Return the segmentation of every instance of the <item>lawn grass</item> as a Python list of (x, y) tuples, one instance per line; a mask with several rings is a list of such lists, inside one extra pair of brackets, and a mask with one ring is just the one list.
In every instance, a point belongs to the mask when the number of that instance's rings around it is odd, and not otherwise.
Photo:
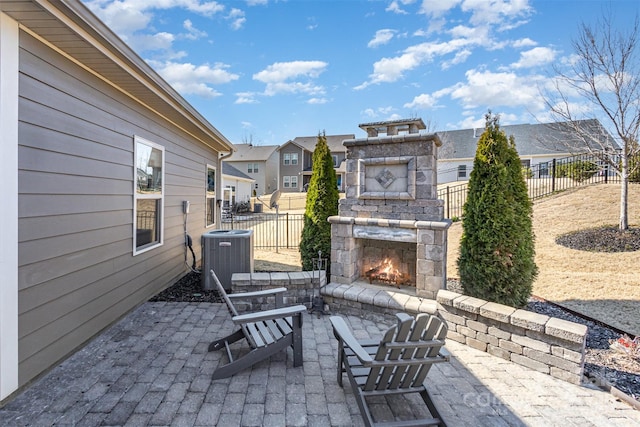
[[(633, 334), (640, 335), (640, 252), (600, 253), (573, 250), (555, 243), (556, 236), (572, 231), (606, 225), (617, 225), (619, 217), (619, 200), (620, 186), (616, 184), (598, 184), (570, 190), (534, 202), (533, 226), (536, 239), (536, 263), (539, 268), (539, 275), (533, 286), (533, 294), (598, 319)], [(458, 277), (456, 264), (462, 227), (460, 223), (456, 223), (449, 229), (447, 271), (449, 277)], [(629, 187), (629, 225), (640, 228), (640, 185), (634, 184)]]

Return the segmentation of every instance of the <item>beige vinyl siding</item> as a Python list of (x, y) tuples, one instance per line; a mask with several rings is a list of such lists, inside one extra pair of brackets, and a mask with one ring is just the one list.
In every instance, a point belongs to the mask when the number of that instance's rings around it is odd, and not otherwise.
[[(191, 206), (187, 228), (193, 238), (195, 254), (200, 255), (200, 236), (204, 231), (204, 190), (206, 164), (217, 165), (217, 152), (203, 145), (91, 74), (70, 62), (22, 31), (20, 37), (19, 161), (19, 334), (20, 384), (24, 384), (63, 358), (98, 332), (185, 273), (182, 200), (190, 200)], [(164, 245), (134, 257), (132, 250), (133, 214), (134, 134), (165, 147)]]

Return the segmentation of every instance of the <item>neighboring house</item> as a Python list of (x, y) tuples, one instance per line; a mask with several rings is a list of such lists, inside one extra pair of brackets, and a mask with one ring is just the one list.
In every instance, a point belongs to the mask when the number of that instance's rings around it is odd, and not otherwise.
[(231, 152), (234, 146), (79, 1), (18, 0), (0, 2), (0, 133), (3, 139), (0, 160), (0, 223), (0, 275), (2, 279), (0, 303), (0, 401), (6, 398), (57, 363), (115, 321), (186, 273), (184, 229), (193, 237), (195, 253), (200, 254), (200, 235), (221, 221), (216, 199), (222, 199), (220, 153)]
[(225, 159), (225, 163), (233, 165), (237, 169), (255, 180), (254, 188), (256, 191), (256, 195), (270, 194), (278, 189), (278, 160), (277, 145), (263, 146), (248, 144), (234, 144), (235, 152), (229, 158)]
[[(279, 189), (283, 192), (295, 192), (306, 191), (312, 172), (312, 158), (317, 140), (317, 136), (310, 137), (297, 137), (285, 143), (278, 148), (279, 156)], [(337, 178), (339, 192), (344, 190), (345, 163), (346, 149), (342, 144), (343, 140), (355, 138), (353, 134), (345, 135), (326, 135), (327, 144), (332, 156)]]
[[(508, 137), (513, 136), (519, 156), (524, 167), (530, 168), (537, 165), (538, 176), (533, 178), (540, 178), (549, 174), (552, 160), (567, 157), (584, 152), (562, 123), (549, 123), (545, 124), (533, 124), (505, 125), (500, 127)], [(438, 174), (437, 179), (439, 184), (457, 181), (468, 181), (471, 172), (479, 138), (484, 133), (484, 128), (469, 129), (437, 132), (442, 142), (442, 146), (438, 150)], [(602, 135), (606, 138), (612, 138), (597, 120), (583, 120), (580, 125), (593, 130), (594, 135)], [(571, 150), (568, 146), (575, 147)]]
[(224, 206), (232, 206), (236, 203), (240, 203), (249, 202), (252, 195), (255, 180), (234, 167), (225, 160), (222, 162), (223, 182), (222, 186), (223, 190), (223, 202)]

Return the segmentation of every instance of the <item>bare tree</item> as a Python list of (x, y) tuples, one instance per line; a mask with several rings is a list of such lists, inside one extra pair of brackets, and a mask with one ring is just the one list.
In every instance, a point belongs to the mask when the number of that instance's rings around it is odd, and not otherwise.
[[(582, 23), (579, 29), (579, 35), (572, 43), (574, 54), (568, 66), (554, 65), (555, 77), (552, 90), (548, 90), (543, 94), (543, 98), (554, 119), (565, 122), (574, 137), (567, 140), (567, 145), (578, 142), (581, 148), (603, 160), (621, 179), (619, 230), (628, 230), (628, 187), (629, 177), (640, 164), (638, 138), (640, 126), (640, 70), (639, 23), (637, 15), (629, 30), (625, 31), (613, 23), (612, 16), (609, 12), (593, 26)], [(614, 139), (608, 138), (604, 129), (594, 132), (593, 126), (585, 126), (586, 121), (580, 119), (594, 114), (602, 118), (604, 127), (609, 128)]]

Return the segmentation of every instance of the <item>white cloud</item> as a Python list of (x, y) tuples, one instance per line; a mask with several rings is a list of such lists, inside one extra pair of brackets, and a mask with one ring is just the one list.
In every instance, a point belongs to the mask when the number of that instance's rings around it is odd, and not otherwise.
[(441, 70), (445, 70), (455, 65), (460, 64), (465, 62), (472, 53), (472, 51), (468, 49), (464, 49), (456, 53), (453, 59), (441, 62)]
[(525, 68), (529, 68), (537, 66), (549, 64), (555, 60), (557, 53), (558, 52), (550, 48), (544, 47), (537, 47), (530, 50), (521, 53), (519, 61), (515, 63), (511, 64), (511, 67), (516, 69)]
[(232, 8), (226, 19), (231, 20), (230, 27), (234, 30), (240, 30), (246, 21), (246, 20), (244, 11), (236, 8)]
[(367, 47), (374, 48), (383, 45), (387, 44), (395, 35), (396, 31), (391, 29), (382, 29), (377, 31), (373, 39), (369, 41)]
[(404, 108), (410, 108), (429, 109), (433, 108), (437, 106), (438, 99), (430, 94), (422, 94), (415, 97), (411, 102), (404, 104)]
[(267, 84), (264, 93), (265, 96), (274, 96), (280, 94), (296, 94), (301, 93), (311, 95), (321, 95), (325, 93), (324, 87), (322, 86), (315, 85), (309, 82), (305, 83), (299, 82), (272, 82)]
[(183, 22), (183, 27), (187, 30), (187, 34), (184, 37), (191, 40), (196, 40), (200, 38), (208, 36), (206, 35), (208, 34), (204, 31), (199, 30), (193, 26), (192, 21), (188, 19)]
[(253, 92), (238, 92), (240, 93), (236, 93), (236, 97), (237, 97), (234, 103), (237, 104), (256, 104), (260, 102), (256, 99), (256, 94)]
[(388, 120), (393, 120), (401, 118), (398, 114), (393, 112), (397, 109), (392, 106), (385, 106), (387, 107), (369, 108), (361, 111), (361, 116), (366, 117), (367, 120), (381, 119)]
[(238, 79), (239, 75), (227, 71), (228, 65), (216, 63), (212, 66), (207, 64), (197, 66), (190, 63), (186, 63), (150, 61), (150, 63), (176, 90), (182, 94), (193, 94), (210, 98), (222, 95), (209, 85), (224, 84)]
[(460, 101), (464, 109), (471, 109), (480, 107), (493, 109), (497, 107), (526, 107), (534, 111), (543, 109), (544, 105), (540, 97), (537, 85), (545, 80), (543, 76), (533, 75), (520, 76), (514, 73), (504, 72), (495, 73), (488, 71), (469, 70), (466, 74), (467, 83), (459, 83), (448, 89), (452, 99)]
[(528, 0), (464, 0), (461, 5), (462, 11), (471, 13), (470, 23), (474, 25), (496, 25), (501, 30), (514, 28), (525, 23), (525, 18), (529, 16), (533, 11)]
[(408, 14), (408, 12), (407, 12), (401, 8), (400, 4), (402, 1), (397, 0), (393, 0), (385, 10), (385, 11), (390, 12), (397, 14)]
[(534, 41), (529, 38), (523, 38), (525, 39), (520, 39), (515, 41), (512, 43), (513, 47), (518, 48), (529, 47), (536, 46), (537, 42)]
[(266, 83), (270, 83), (281, 82), (292, 78), (303, 77), (316, 78), (324, 71), (328, 65), (326, 62), (320, 61), (292, 61), (290, 62), (280, 62), (270, 65), (265, 69), (253, 75), (254, 80), (257, 80)]
[(246, 0), (247, 5), (250, 6), (266, 5), (268, 4), (268, 0)]
[(317, 104), (317, 105), (321, 104), (325, 104), (329, 101), (325, 98), (320, 98), (312, 97), (314, 98), (310, 98), (307, 102), (309, 104)]
[(361, 112), (362, 115), (371, 118), (376, 117), (376, 114), (373, 108), (368, 108)]
[(320, 97), (326, 93), (324, 86), (315, 84), (313, 80), (319, 77), (325, 70), (328, 64), (322, 61), (293, 61), (289, 62), (280, 62), (270, 65), (265, 69), (253, 75), (253, 79), (266, 84), (262, 96), (273, 96), (281, 94), (302, 94), (309, 95), (316, 99), (312, 102), (319, 103)]
[(423, 0), (419, 13), (425, 14), (433, 18), (441, 17), (447, 12), (452, 9), (458, 6), (461, 0)]
[(369, 81), (355, 87), (356, 90), (363, 89), (372, 84), (387, 83), (394, 82), (402, 78), (405, 72), (412, 70), (427, 62), (432, 62), (435, 57), (451, 53), (463, 47), (467, 42), (464, 40), (453, 40), (455, 41), (442, 43), (434, 43), (426, 42), (406, 48), (402, 55), (391, 58), (383, 58), (375, 63), (373, 72), (369, 77)]
[(165, 32), (160, 32), (153, 34), (142, 34), (130, 35), (127, 40), (126, 40), (130, 47), (137, 51), (156, 51), (161, 50), (170, 51), (176, 37), (173, 34)]

